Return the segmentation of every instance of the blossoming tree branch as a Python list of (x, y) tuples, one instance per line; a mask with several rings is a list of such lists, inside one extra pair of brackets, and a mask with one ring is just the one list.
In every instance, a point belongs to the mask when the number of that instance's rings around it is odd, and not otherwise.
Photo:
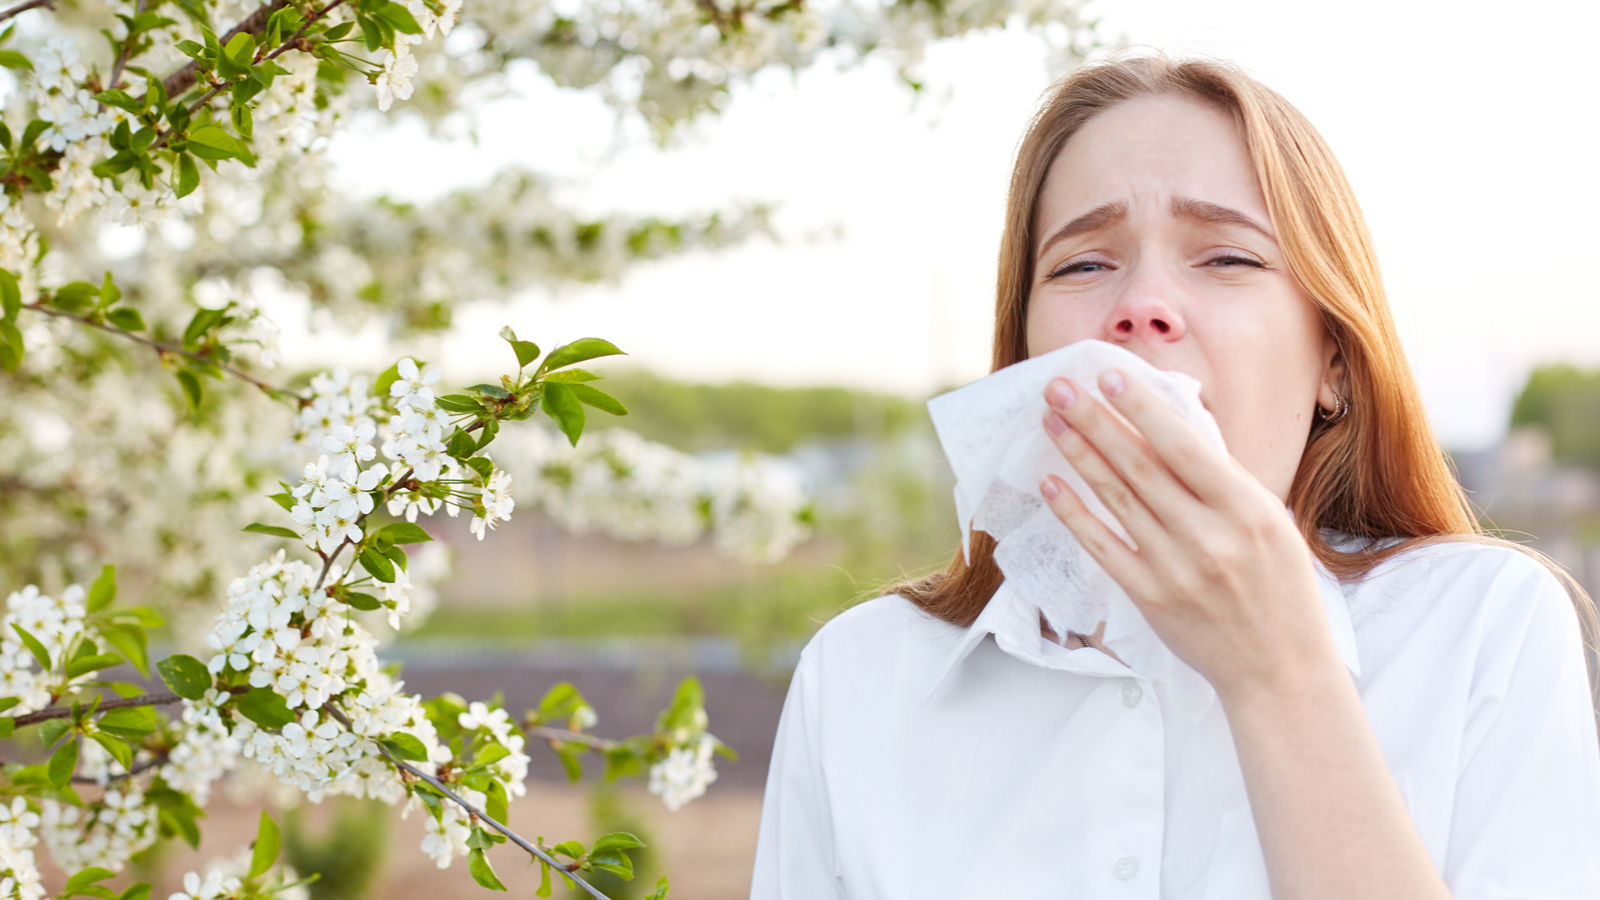
[[(543, 741), (577, 780), (586, 755), (603, 759), (606, 778), (641, 775), (671, 809), (700, 796), (715, 777), (713, 755), (736, 756), (711, 734), (698, 681), (686, 678), (650, 733), (612, 740), (591, 734), (599, 716), (573, 684), (557, 684), (525, 715), (450, 694), (424, 700), (378, 659), (381, 642), (424, 617), (446, 566), (429, 529), (463, 513), (480, 541), (518, 505), (512, 488), (572, 530), (682, 543), (710, 533), (719, 549), (748, 559), (777, 559), (806, 534), (807, 504), (781, 472), (761, 465), (713, 466), (615, 429), (579, 444), (589, 412), (626, 413), (586, 366), (621, 351), (592, 337), (544, 351), (506, 328), (508, 371), (499, 380), (444, 393), (441, 373), (408, 353), (375, 377), (340, 366), (283, 381), (273, 298), (296, 295), (350, 331), (377, 319), (393, 341), (447, 329), (455, 304), (504, 294), (506, 284), (595, 280), (668, 253), (730, 245), (767, 228), (762, 206), (686, 218), (583, 217), (560, 208), (537, 173), (503, 171), (486, 188), (419, 205), (345, 197), (328, 188), (327, 138), (371, 109), (444, 127), (474, 89), (503, 90), (507, 65), (529, 59), (563, 88), (586, 89), (640, 117), (663, 144), (679, 123), (716, 112), (732, 85), (774, 63), (802, 69), (829, 47), (894, 58), (907, 85), (926, 42), (1021, 18), (1035, 28), (1059, 27), (1063, 59), (1080, 57), (1092, 26), (1061, 2), (834, 6), (826, 15), (805, 3), (684, 2), (583, 6), (564, 14), (536, 0), (271, 0), (147, 0), (99, 5), (28, 0), (0, 7), (0, 363), (7, 400), (0, 412), (0, 574), (16, 580), (0, 621), (0, 733), (17, 751), (0, 766), (0, 899), (85, 896), (143, 900), (152, 885), (107, 886), (135, 856), (170, 838), (198, 845), (203, 811), (222, 777), (255, 770), (312, 799), (346, 794), (425, 811), (424, 850), (444, 868), (460, 857), (480, 886), (504, 890), (484, 851), (509, 842), (540, 864), (544, 897), (557, 880), (600, 897), (584, 874), (605, 870), (629, 879), (638, 838), (622, 832), (550, 844), (512, 828), (508, 805), (525, 791), (529, 741)], [(264, 813), (253, 844), (185, 878), (172, 900), (303, 896), (307, 880), (280, 863), (277, 825)], [(33, 853), (41, 842), (68, 877), (47, 890)], [(117, 602), (119, 573), (143, 595), (162, 598), (161, 609)], [(151, 661), (150, 632), (160, 627), (186, 651)]]

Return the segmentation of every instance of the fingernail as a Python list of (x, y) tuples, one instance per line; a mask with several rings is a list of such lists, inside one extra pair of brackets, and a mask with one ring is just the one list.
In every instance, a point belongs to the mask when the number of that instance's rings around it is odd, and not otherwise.
[(1052, 405), (1062, 409), (1069, 408), (1075, 400), (1075, 393), (1069, 385), (1062, 381), (1052, 381), (1046, 392), (1046, 399)]
[(1052, 478), (1047, 477), (1041, 481), (1040, 486), (1041, 491), (1047, 499), (1054, 500), (1059, 492), (1059, 488), (1054, 482)]
[(1067, 424), (1060, 416), (1053, 412), (1051, 412), (1046, 415), (1045, 424), (1047, 429), (1052, 435), (1059, 436), (1066, 430)]
[(1104, 393), (1108, 396), (1116, 396), (1124, 389), (1124, 380), (1122, 374), (1114, 369), (1101, 374), (1100, 385)]

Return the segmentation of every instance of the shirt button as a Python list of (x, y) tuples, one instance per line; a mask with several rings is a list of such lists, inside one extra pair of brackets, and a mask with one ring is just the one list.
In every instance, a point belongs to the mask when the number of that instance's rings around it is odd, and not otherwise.
[(1116, 860), (1112, 869), (1113, 874), (1119, 879), (1124, 880), (1130, 879), (1138, 872), (1138, 864), (1137, 860), (1131, 857), (1123, 857)]
[(1142, 698), (1142, 688), (1134, 681), (1130, 680), (1124, 682), (1121, 690), (1122, 700), (1125, 706), (1130, 708), (1135, 707), (1139, 704)]

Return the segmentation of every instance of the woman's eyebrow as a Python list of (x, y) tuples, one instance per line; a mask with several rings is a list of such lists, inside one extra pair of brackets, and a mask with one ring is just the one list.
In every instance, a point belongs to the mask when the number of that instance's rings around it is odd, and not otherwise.
[[(1260, 234), (1276, 246), (1276, 238), (1266, 227), (1244, 213), (1227, 206), (1179, 195), (1172, 198), (1170, 209), (1174, 216), (1212, 224), (1233, 225), (1248, 228)], [(1126, 219), (1128, 205), (1120, 200), (1102, 204), (1068, 222), (1048, 238), (1037, 251), (1037, 256), (1042, 256), (1054, 243), (1079, 235), (1101, 230)]]

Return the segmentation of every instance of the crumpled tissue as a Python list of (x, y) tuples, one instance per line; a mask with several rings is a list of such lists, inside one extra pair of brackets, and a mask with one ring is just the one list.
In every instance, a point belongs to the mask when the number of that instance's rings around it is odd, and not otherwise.
[(970, 563), (970, 530), (981, 530), (996, 538), (995, 560), (1019, 600), (1037, 606), (1052, 629), (1064, 639), (1068, 630), (1091, 635), (1104, 620), (1103, 644), (1134, 671), (1166, 686), (1170, 698), (1180, 709), (1205, 710), (1216, 695), (1208, 681), (1166, 647), (1122, 588), (1094, 559), (1045, 502), (1037, 487), (1047, 474), (1057, 474), (1105, 525), (1135, 550), (1137, 544), (1060, 451), (1042, 424), (1048, 406), (1042, 393), (1050, 380), (1063, 375), (1118, 414), (1098, 388), (1098, 374), (1113, 367), (1149, 386), (1176, 409), (1206, 441), (1227, 452), (1217, 421), (1200, 402), (1200, 382), (1184, 373), (1158, 369), (1131, 352), (1104, 341), (1088, 338), (1009, 366), (967, 385), (931, 399), (927, 405), (939, 440), (956, 477), (955, 498), (964, 554)]

